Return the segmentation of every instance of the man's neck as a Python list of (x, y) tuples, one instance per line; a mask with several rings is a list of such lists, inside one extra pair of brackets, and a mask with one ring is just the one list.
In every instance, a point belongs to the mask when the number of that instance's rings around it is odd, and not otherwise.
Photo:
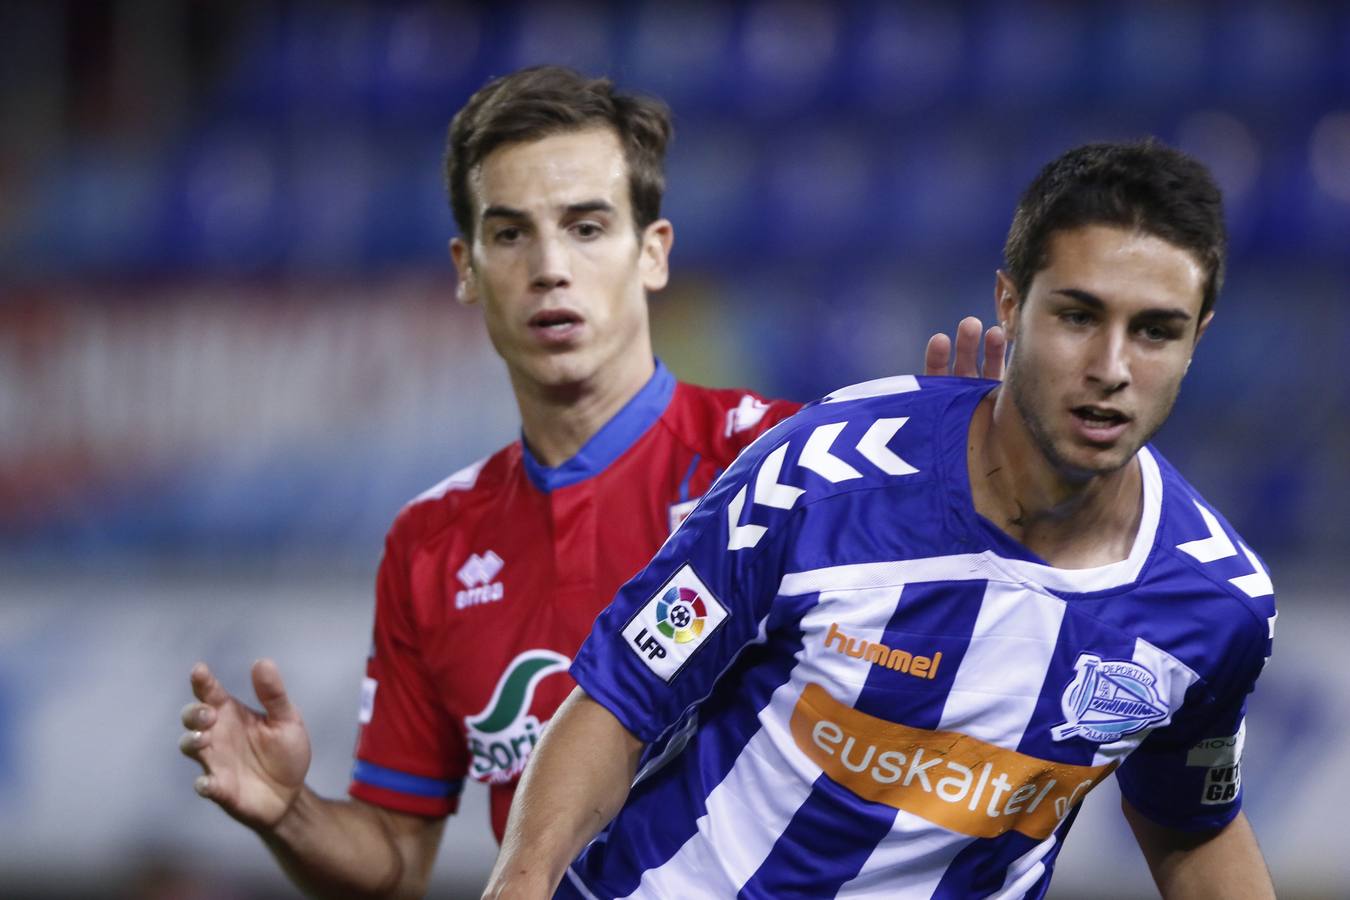
[(1137, 457), (1116, 472), (1077, 479), (1058, 471), (1033, 440), (1011, 398), (1002, 387), (984, 398), (971, 420), (967, 457), (972, 499), (977, 512), (1053, 566), (1061, 568), (1086, 568), (1114, 563), (1129, 557), (1142, 515), (1142, 481)]
[(645, 386), (655, 371), (654, 360), (647, 354), (644, 361), (626, 362), (622, 371), (605, 371), (586, 381), (559, 386), (543, 386), (512, 374), (511, 379), (521, 416), (524, 436), (531, 452), (540, 464), (552, 468), (570, 459)]

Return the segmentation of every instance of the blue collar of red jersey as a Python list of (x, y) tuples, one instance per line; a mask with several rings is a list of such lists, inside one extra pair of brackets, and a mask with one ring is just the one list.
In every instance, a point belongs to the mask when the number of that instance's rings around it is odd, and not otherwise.
[(536, 488), (545, 493), (576, 484), (601, 473), (624, 453), (661, 417), (673, 396), (676, 379), (658, 358), (654, 373), (645, 385), (572, 457), (556, 467), (546, 467), (537, 461), (521, 435), (522, 455), (527, 475)]

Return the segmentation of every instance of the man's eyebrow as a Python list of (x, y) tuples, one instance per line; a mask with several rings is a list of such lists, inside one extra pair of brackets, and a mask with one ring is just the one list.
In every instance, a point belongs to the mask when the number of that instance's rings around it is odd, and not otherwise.
[[(606, 200), (595, 199), (568, 204), (564, 209), (567, 215), (577, 215), (597, 212), (612, 213), (616, 211), (614, 205)], [(491, 218), (502, 218), (516, 220), (524, 220), (530, 217), (528, 213), (523, 210), (503, 205), (496, 204), (485, 207), (480, 218), (485, 221)]]
[(1079, 302), (1096, 310), (1104, 309), (1105, 304), (1100, 298), (1090, 292), (1084, 290), (1073, 288), (1066, 288), (1054, 291), (1051, 293), (1059, 294)]
[[(1192, 317), (1191, 313), (1183, 309), (1177, 308), (1159, 308), (1146, 310), (1140, 313), (1139, 317), (1155, 320), (1182, 321), (1189, 321)], [(1097, 296), (1089, 291), (1073, 288), (1067, 288), (1052, 292), (1075, 300), (1095, 310), (1101, 310), (1105, 308), (1105, 303)]]
[(604, 212), (611, 213), (615, 211), (614, 205), (607, 201), (599, 199), (595, 199), (571, 204), (566, 207), (566, 211), (572, 215), (596, 212)]
[(527, 213), (522, 210), (502, 205), (490, 205), (484, 209), (481, 216), (482, 220), (486, 220), (491, 218), (524, 219), (528, 218)]

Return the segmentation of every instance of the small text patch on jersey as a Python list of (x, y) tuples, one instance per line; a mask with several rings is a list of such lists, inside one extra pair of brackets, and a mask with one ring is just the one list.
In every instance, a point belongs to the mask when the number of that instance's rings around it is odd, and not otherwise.
[(727, 617), (727, 611), (690, 566), (686, 564), (680, 568), (632, 618), (622, 632), (628, 646), (650, 670), (666, 681), (670, 681), (688, 659), (716, 630)]
[(372, 719), (376, 692), (378, 685), (376, 679), (365, 677), (362, 683), (360, 696), (359, 719), (360, 725), (368, 724)]
[(532, 749), (541, 735), (543, 725), (529, 711), (536, 685), (545, 677), (566, 668), (569, 662), (567, 656), (548, 650), (530, 650), (517, 655), (506, 668), (495, 687), (491, 699), (482, 712), (465, 718), (469, 747), (473, 757), (471, 773), (478, 780), (493, 783), (502, 783), (510, 780), (522, 771)]
[(1189, 767), (1205, 767), (1207, 771), (1202, 791), (1201, 803), (1205, 805), (1216, 805), (1232, 802), (1236, 797), (1241, 785), (1241, 762), (1245, 740), (1245, 718), (1234, 735), (1202, 739), (1188, 751), (1186, 763)]
[(1067, 721), (1051, 729), (1053, 739), (1060, 742), (1076, 735), (1098, 743), (1111, 743), (1166, 718), (1169, 710), (1158, 694), (1156, 676), (1142, 665), (1128, 660), (1104, 660), (1092, 653), (1081, 653), (1075, 665), (1076, 676), (1064, 689), (1060, 705)]

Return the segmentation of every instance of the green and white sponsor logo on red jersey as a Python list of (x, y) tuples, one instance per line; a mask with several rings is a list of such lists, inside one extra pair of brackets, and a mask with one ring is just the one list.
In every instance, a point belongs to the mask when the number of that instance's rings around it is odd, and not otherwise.
[(536, 649), (520, 653), (509, 663), (495, 687), (492, 697), (483, 711), (465, 719), (468, 743), (472, 756), (470, 772), (475, 779), (490, 783), (507, 783), (519, 775), (544, 728), (537, 717), (529, 712), (535, 689), (542, 679), (559, 671), (565, 671), (570, 661), (568, 657), (550, 650)]

